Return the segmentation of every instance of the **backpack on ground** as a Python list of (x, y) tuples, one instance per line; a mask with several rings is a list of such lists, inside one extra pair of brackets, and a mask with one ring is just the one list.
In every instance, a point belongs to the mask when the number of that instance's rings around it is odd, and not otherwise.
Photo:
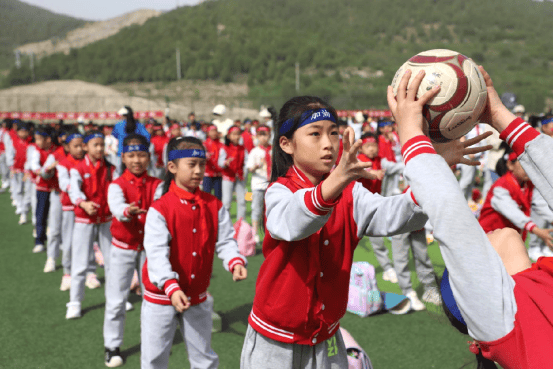
[(383, 300), (380, 292), (378, 288), (377, 283), (374, 266), (373, 266), (367, 262), (354, 262), (351, 268), (348, 300), (347, 311), (358, 315), (362, 317), (365, 317), (381, 310), (383, 306)]
[(341, 327), (340, 326), (340, 331), (346, 348), (348, 363), (348, 369), (373, 369), (371, 361), (366, 353), (355, 340), (348, 331)]

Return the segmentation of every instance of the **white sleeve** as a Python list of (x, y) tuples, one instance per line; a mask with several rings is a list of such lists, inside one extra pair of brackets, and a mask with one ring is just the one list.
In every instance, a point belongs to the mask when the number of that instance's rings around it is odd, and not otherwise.
[(81, 187), (83, 180), (80, 174), (77, 169), (74, 168), (70, 170), (70, 182), (69, 191), (67, 192), (72, 203), (78, 206), (79, 203), (87, 200), (86, 195), (82, 192)]
[(524, 153), (519, 156), (519, 160), (532, 182), (538, 190), (550, 207), (553, 208), (553, 167), (551, 164), (551, 159), (553, 156), (553, 138), (543, 134), (540, 135), (526, 144)]
[(543, 197), (537, 189), (534, 189), (533, 193), (532, 202), (532, 211), (533, 211), (550, 224), (553, 223), (553, 212)]
[(163, 162), (165, 166), (166, 168), (168, 164), (168, 154), (167, 152), (168, 144), (165, 144), (162, 152), (163, 158)]
[(520, 209), (518, 205), (512, 197), (507, 189), (500, 187), (495, 187), (493, 191), (493, 196), (491, 200), (491, 204), (492, 208), (505, 217), (518, 228), (523, 229), (527, 223), (531, 221), (531, 218), (523, 213)]
[(27, 148), (26, 153), (26, 161), (24, 167), (25, 170), (35, 171), (40, 169), (40, 153), (31, 145), (30, 144)]
[(410, 191), (401, 195), (389, 197), (384, 197), (379, 194), (374, 194), (363, 187), (361, 183), (357, 182), (353, 189), (353, 196), (354, 200), (353, 209), (353, 216), (358, 228), (358, 237), (361, 238), (365, 235), (370, 236), (390, 236), (405, 233), (422, 229), (428, 220), (428, 218), (423, 212), (421, 208), (414, 203)]
[(13, 143), (9, 134), (4, 134), (3, 141), (5, 146), (6, 154), (6, 162), (8, 166), (8, 167), (12, 167), (14, 164), (15, 154), (15, 150), (13, 144)]
[(70, 185), (70, 176), (69, 172), (66, 167), (58, 164), (56, 168), (58, 175), (58, 183), (61, 190), (62, 191), (67, 193), (69, 189)]
[(248, 175), (248, 167), (247, 165), (249, 157), (249, 153), (246, 151), (245, 150), (245, 154), (243, 167), (244, 179), (247, 179)]
[(227, 158), (227, 154), (225, 149), (224, 148), (220, 148), (219, 151), (219, 155), (217, 165), (221, 168), (226, 168), (225, 162)]
[(382, 169), (386, 169), (386, 175), (391, 175), (395, 174), (402, 173), (405, 167), (405, 165), (401, 161), (396, 163), (388, 161), (387, 159), (383, 158), (381, 162)]
[(129, 206), (123, 192), (121, 188), (118, 184), (111, 183), (108, 188), (108, 205), (111, 212), (116, 219), (122, 222), (128, 222), (132, 219), (130, 215), (126, 216), (125, 211)]
[(48, 179), (52, 178), (55, 174), (55, 169), (50, 171), (45, 170), (57, 161), (56, 160), (53, 154), (50, 154), (47, 158), (43, 166), (41, 167), (40, 174), (44, 179)]
[(165, 282), (171, 279), (179, 279), (178, 274), (173, 271), (169, 258), (170, 254), (170, 248), (169, 244), (171, 237), (166, 221), (162, 214), (151, 206), (146, 216), (144, 240), (144, 247), (147, 256), (148, 262), (147, 266), (149, 279), (159, 289), (164, 290)]
[(160, 182), (154, 194), (153, 201), (155, 201), (159, 199), (163, 194), (164, 181)]
[(256, 147), (255, 149), (254, 147), (247, 157), (247, 161), (246, 159), (245, 162), (246, 166), (249, 171), (252, 171), (256, 164), (257, 152), (258, 152)]
[(239, 253), (237, 241), (234, 238), (235, 232), (228, 210), (222, 205), (218, 212), (218, 239), (215, 247), (218, 257), (223, 261), (223, 265), (226, 270), (232, 272), (235, 265), (247, 265), (247, 261), (245, 257)]

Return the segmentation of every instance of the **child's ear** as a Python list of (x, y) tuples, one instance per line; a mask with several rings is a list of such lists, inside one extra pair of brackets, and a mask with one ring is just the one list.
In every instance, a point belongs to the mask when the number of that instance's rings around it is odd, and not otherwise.
[(177, 166), (174, 161), (169, 161), (167, 167), (168, 171), (174, 175), (176, 174), (177, 170)]
[(281, 148), (286, 154), (293, 155), (293, 149), (292, 140), (284, 136), (281, 136), (279, 139), (279, 144)]

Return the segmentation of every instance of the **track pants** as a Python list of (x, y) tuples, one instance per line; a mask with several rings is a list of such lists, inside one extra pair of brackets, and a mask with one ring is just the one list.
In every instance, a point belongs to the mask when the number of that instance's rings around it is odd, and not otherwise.
[(84, 298), (84, 294), (86, 275), (89, 268), (89, 262), (90, 254), (93, 249), (93, 240), (97, 237), (99, 246), (104, 258), (104, 265), (106, 284), (109, 280), (110, 252), (111, 244), (111, 234), (110, 229), (111, 221), (106, 223), (96, 224), (75, 223), (73, 234), (71, 249), (71, 277), (70, 304), (76, 305), (80, 305)]
[(472, 194), (472, 190), (474, 186), (475, 180), (477, 173), (477, 168), (473, 166), (465, 165), (462, 164), (459, 166), (461, 174), (459, 181), (459, 184), (464, 195), (467, 200), (471, 198)]
[(393, 267), (392, 266), (389, 256), (389, 252), (388, 248), (384, 245), (384, 238), (380, 237), (369, 237), (375, 256), (380, 265), (383, 269), (385, 271)]
[[(70, 211), (63, 211), (62, 218), (62, 234), (61, 238), (62, 242), (61, 246), (62, 252), (62, 266), (65, 274), (71, 275), (71, 247), (73, 235), (73, 231), (75, 223), (75, 217), (74, 213), (71, 209)], [(96, 270), (96, 266), (94, 252), (91, 248), (89, 258), (89, 265), (87, 273), (94, 273)]]
[(412, 250), (417, 276), (426, 289), (436, 286), (435, 281), (435, 275), (433, 267), (427, 251), (426, 233), (424, 229), (423, 230), (392, 236), (392, 250), (394, 266), (398, 279), (398, 283), (404, 295), (412, 290), (411, 274), (408, 267), (409, 257), (409, 250)]
[(50, 204), (50, 192), (42, 191), (36, 191), (37, 202), (36, 209), (36, 232), (35, 245), (39, 244), (44, 245), (46, 242), (46, 232), (48, 215)]
[(126, 313), (125, 305), (128, 298), (135, 269), (137, 268), (142, 290), (144, 291), (142, 283), (142, 268), (144, 264), (146, 256), (144, 251), (127, 250), (111, 245), (110, 265), (109, 274), (105, 287), (105, 291), (106, 298), (104, 324), (103, 328), (104, 340), (104, 346), (112, 350), (122, 346)]
[(245, 180), (240, 180), (236, 179), (233, 183), (233, 181), (223, 180), (222, 183), (222, 202), (226, 209), (230, 212), (233, 196), (233, 192), (236, 191), (237, 213), (237, 219), (244, 218), (245, 220), (246, 210), (246, 206), (245, 195), (246, 189)]
[(203, 191), (209, 193), (213, 190), (214, 194), (215, 198), (216, 196), (220, 201), (222, 198), (222, 177), (209, 177), (205, 176), (203, 180)]
[(48, 227), (49, 231), (47, 235), (47, 257), (51, 258), (55, 258), (59, 255), (61, 243), (62, 227), (62, 220), (63, 214), (62, 207), (60, 199), (60, 193), (53, 190), (50, 194), (50, 204), (48, 218)]
[(32, 222), (33, 226), (36, 226), (36, 220), (37, 198), (37, 194), (36, 185), (33, 180), (29, 179), (24, 183), (23, 207), (26, 213), (30, 207), (31, 211), (32, 217)]
[(25, 200), (24, 202), (26, 184), (23, 180), (24, 174), (23, 172), (12, 172), (11, 181), (11, 187), (13, 199), (15, 203), (16, 209), (17, 214), (25, 214), (29, 209), (26, 205)]
[(10, 173), (9, 168), (6, 161), (6, 156), (5, 152), (1, 153), (0, 154), (0, 177), (2, 181), (2, 184), (7, 183), (11, 183), (10, 178)]
[(163, 369), (168, 367), (168, 362), (174, 336), (178, 324), (187, 349), (191, 369), (214, 369), (218, 367), (219, 361), (217, 354), (211, 348), (212, 313), (213, 309), (213, 299), (209, 299), (197, 305), (192, 306), (182, 313), (178, 313), (172, 305), (158, 305), (143, 299), (141, 314), (141, 369)]

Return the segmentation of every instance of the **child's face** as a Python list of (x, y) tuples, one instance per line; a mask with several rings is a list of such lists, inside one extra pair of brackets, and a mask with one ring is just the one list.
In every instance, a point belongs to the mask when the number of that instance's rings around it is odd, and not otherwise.
[[(47, 138), (41, 135), (37, 134), (35, 134), (34, 137), (35, 143), (39, 148), (43, 150), (48, 148), (49, 144), (48, 144), (49, 142)], [(51, 141), (50, 142), (51, 144)]]
[(258, 132), (257, 134), (257, 138), (260, 146), (267, 146), (269, 139), (269, 134), (266, 132)]
[(339, 142), (338, 129), (337, 124), (328, 120), (314, 122), (304, 126), (296, 130), (293, 135), (291, 141), (282, 136), (279, 143), (284, 152), (290, 154), (293, 158), (294, 164), (300, 168), (305, 173), (315, 179), (321, 180), (322, 176), (330, 172), (336, 161), (339, 148)]
[(84, 148), (83, 139), (81, 138), (73, 138), (67, 145), (68, 151), (71, 156), (76, 159), (79, 160), (83, 158), (85, 153)]
[(20, 139), (25, 140), (27, 139), (29, 135), (29, 131), (25, 129), (19, 129), (18, 131), (17, 129), (17, 134)]
[(138, 176), (142, 175), (147, 169), (150, 161), (150, 157), (149, 153), (142, 151), (131, 151), (133, 152), (122, 153), (122, 161), (130, 172), (135, 175)]
[(371, 159), (375, 158), (378, 154), (378, 144), (373, 142), (368, 142), (370, 143), (366, 143), (361, 146), (361, 152), (366, 156)]
[(208, 137), (213, 140), (217, 140), (218, 138), (218, 131), (215, 129), (211, 129), (213, 130), (208, 131)]
[(203, 181), (206, 165), (206, 159), (194, 158), (182, 158), (175, 161), (170, 161), (167, 168), (175, 177), (175, 182), (177, 186), (191, 192), (195, 191)]
[(175, 128), (171, 130), (171, 134), (173, 137), (177, 137), (181, 136), (181, 133), (180, 128)]
[(516, 178), (520, 181), (528, 181), (529, 179), (528, 175), (527, 174), (523, 168), (518, 160), (517, 160), (513, 162), (507, 160), (507, 166), (508, 170), (512, 172), (515, 177)]
[(236, 145), (239, 143), (240, 137), (240, 132), (236, 130), (228, 134), (228, 137), (231, 142)]
[(367, 124), (368, 125), (364, 125), (362, 128), (362, 132), (364, 133), (371, 132), (371, 126)]
[(86, 145), (88, 155), (92, 158), (96, 160), (102, 160), (104, 157), (104, 139), (101, 137), (96, 137), (98, 138), (91, 139)]
[(392, 126), (390, 125), (385, 125), (387, 126), (383, 126), (379, 128), (380, 132), (383, 134), (392, 132)]
[(542, 125), (542, 132), (547, 135), (551, 137), (553, 137), (553, 122), (551, 123), (547, 123), (549, 124)]

